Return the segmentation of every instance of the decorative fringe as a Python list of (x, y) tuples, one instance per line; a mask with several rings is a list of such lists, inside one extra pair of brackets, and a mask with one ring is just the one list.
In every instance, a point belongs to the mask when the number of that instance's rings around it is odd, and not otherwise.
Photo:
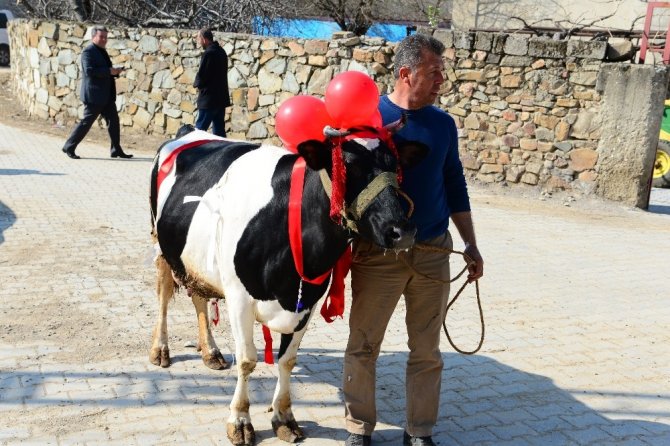
[(348, 246), (333, 268), (332, 279), (329, 291), (325, 299), (321, 309), (321, 314), (326, 322), (331, 323), (338, 317), (342, 318), (345, 306), (345, 279), (350, 270), (351, 262), (351, 246)]
[(393, 154), (396, 158), (398, 162), (397, 165), (397, 176), (398, 184), (402, 184), (402, 171), (399, 154), (396, 146), (393, 140), (392, 133), (384, 129), (381, 129), (379, 132), (382, 139)]
[(342, 153), (341, 140), (339, 138), (332, 151), (332, 189), (330, 215), (331, 219), (337, 223), (341, 223), (341, 214), (344, 204), (344, 198), (346, 186), (346, 170)]

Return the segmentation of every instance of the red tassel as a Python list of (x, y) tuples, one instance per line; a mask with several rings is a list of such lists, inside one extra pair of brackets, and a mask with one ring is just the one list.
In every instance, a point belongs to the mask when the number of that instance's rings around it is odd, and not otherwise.
[(216, 326), (218, 325), (220, 318), (219, 308), (217, 299), (212, 302), (213, 310), (214, 314), (212, 319), (212, 323)]
[(381, 135), (382, 138), (389, 149), (395, 156), (398, 161), (397, 168), (397, 176), (398, 184), (402, 184), (402, 170), (401, 168), (399, 154), (391, 133), (385, 130)]
[(262, 330), (265, 343), (264, 358), (266, 364), (274, 364), (272, 344), (272, 337), (269, 329), (266, 325), (262, 325)]
[(345, 303), (344, 298), (345, 286), (344, 281), (349, 271), (351, 264), (351, 247), (349, 246), (338, 260), (333, 269), (333, 273), (331, 285), (328, 293), (321, 309), (321, 314), (326, 322), (331, 323), (339, 316), (340, 318), (343, 316)]
[(341, 141), (338, 141), (335, 145), (332, 151), (332, 188), (331, 201), (330, 216), (338, 225), (341, 221), (341, 212), (343, 208), (346, 183), (346, 170), (342, 154)]

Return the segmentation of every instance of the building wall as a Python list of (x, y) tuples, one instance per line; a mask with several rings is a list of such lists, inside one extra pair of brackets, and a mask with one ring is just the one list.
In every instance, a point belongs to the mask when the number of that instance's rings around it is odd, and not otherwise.
[[(440, 29), (419, 31), (431, 33), (445, 44), (446, 81), (438, 104), (455, 118), (459, 131), (460, 153), (467, 175), (487, 183), (512, 186), (529, 186), (594, 193), (639, 205), (648, 188), (668, 78), (665, 68), (606, 63), (607, 42), (541, 40), (517, 35), (455, 32)], [(230, 57), (229, 82), (233, 104), (226, 116), (229, 137), (280, 144), (275, 132), (274, 117), (282, 101), (299, 93), (322, 97), (333, 75), (346, 70), (364, 71), (374, 79), (382, 94), (392, 91), (392, 62), (395, 46), (380, 39), (359, 38), (343, 32), (329, 40), (296, 40), (232, 34), (215, 34)], [(122, 126), (149, 133), (173, 136), (182, 124), (194, 122), (196, 90), (192, 86), (202, 50), (196, 48), (192, 31), (145, 29), (111, 29), (108, 49), (114, 65), (123, 65), (127, 69), (117, 83), (117, 102)], [(87, 43), (85, 27), (72, 23), (18, 20), (10, 23), (11, 49), (13, 54), (12, 75), (14, 91), (25, 108), (34, 116), (70, 124), (82, 115), (83, 107), (77, 96), (80, 79), (79, 54)], [(603, 129), (614, 133), (623, 120), (630, 134), (603, 138)], [(622, 101), (616, 85), (624, 82), (635, 101)], [(625, 170), (620, 163), (607, 164), (614, 152), (629, 163)], [(611, 66), (630, 67), (615, 76), (607, 76)], [(606, 104), (626, 104), (614, 115)], [(612, 188), (617, 181), (631, 184), (626, 188)], [(604, 166), (617, 171), (611, 175), (603, 170)]]
[[(452, 4), (453, 28), (458, 30), (481, 29), (514, 29), (523, 27), (523, 22), (511, 18), (520, 16), (526, 23), (546, 27), (556, 27), (556, 22), (565, 21), (564, 27), (569, 28), (567, 22), (586, 25), (613, 14), (614, 15), (593, 25), (598, 27), (628, 30), (632, 29), (642, 30), (648, 3), (640, 0), (549, 0), (545, 1), (529, 0), (461, 0)], [(666, 9), (657, 9), (654, 14), (653, 29), (666, 29), (670, 10)]]

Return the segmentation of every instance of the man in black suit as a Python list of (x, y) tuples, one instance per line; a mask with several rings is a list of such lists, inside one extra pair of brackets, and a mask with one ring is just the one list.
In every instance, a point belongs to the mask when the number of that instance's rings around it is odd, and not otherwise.
[(208, 28), (203, 28), (198, 33), (196, 39), (199, 45), (205, 49), (201, 59), (200, 66), (193, 85), (200, 90), (197, 101), (198, 115), (195, 125), (198, 129), (206, 131), (212, 123), (214, 134), (222, 137), (226, 137), (225, 126), (225, 108), (230, 105), (227, 76), (228, 66), (228, 58), (224, 49), (214, 40), (212, 31)]
[(108, 30), (103, 26), (94, 26), (91, 30), (91, 43), (82, 51), (81, 60), (82, 70), (81, 99), (84, 104), (84, 116), (71, 133), (62, 150), (72, 159), (80, 159), (75, 153), (76, 147), (84, 138), (97, 118), (102, 115), (106, 121), (111, 141), (111, 157), (130, 158), (134, 155), (124, 153), (120, 144), (120, 124), (115, 102), (116, 92), (114, 78), (118, 76), (123, 69), (113, 67), (106, 49)]

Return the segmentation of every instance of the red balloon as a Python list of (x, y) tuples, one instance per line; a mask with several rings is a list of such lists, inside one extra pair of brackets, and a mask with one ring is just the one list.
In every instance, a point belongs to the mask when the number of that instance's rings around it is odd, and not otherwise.
[(379, 91), (374, 81), (367, 74), (357, 71), (347, 71), (337, 75), (330, 81), (325, 94), (325, 102), (327, 111), (336, 126), (340, 128), (349, 128), (368, 123), (378, 106), (379, 98)]
[(381, 114), (378, 109), (375, 112), (370, 118), (366, 124), (372, 127), (377, 128), (382, 128), (383, 126), (383, 120)]
[(276, 114), (275, 121), (276, 132), (286, 147), (293, 151), (302, 142), (312, 139), (322, 141), (326, 140), (323, 131), (324, 127), (329, 124), (330, 120), (325, 104), (322, 100), (312, 96), (300, 95), (288, 99), (281, 104)]

